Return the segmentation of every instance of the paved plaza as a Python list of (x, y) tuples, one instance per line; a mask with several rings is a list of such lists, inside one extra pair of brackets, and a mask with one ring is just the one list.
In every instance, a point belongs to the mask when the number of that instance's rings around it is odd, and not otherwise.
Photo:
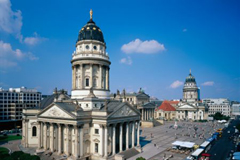
[[(142, 129), (141, 138), (141, 144), (143, 148), (143, 152), (135, 156), (128, 159), (129, 160), (134, 160), (139, 157), (144, 157), (145, 159), (158, 160), (162, 160), (165, 154), (165, 157), (170, 157), (168, 156), (173, 155), (173, 157), (169, 159), (171, 160), (176, 160), (185, 159), (188, 155), (170, 152), (166, 150), (171, 147), (172, 147), (172, 143), (177, 140), (180, 141), (188, 141), (193, 142), (198, 145), (202, 144), (207, 138), (211, 137), (211, 135), (219, 128), (221, 128), (225, 125), (211, 122), (199, 123), (201, 122), (177, 122), (178, 128), (179, 129), (174, 129), (174, 122), (167, 122), (163, 125), (152, 128), (146, 128)], [(196, 129), (196, 131), (197, 135), (194, 134)]]

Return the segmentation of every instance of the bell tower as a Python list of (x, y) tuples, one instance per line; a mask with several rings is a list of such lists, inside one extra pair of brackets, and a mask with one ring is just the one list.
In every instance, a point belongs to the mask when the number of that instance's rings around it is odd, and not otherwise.
[(187, 76), (184, 84), (183, 93), (183, 101), (186, 102), (193, 103), (200, 100), (200, 90), (197, 86), (197, 84), (195, 78), (192, 74), (190, 68), (190, 72), (188, 78)]
[(103, 34), (101, 30), (95, 23), (92, 18), (93, 14), (92, 9), (90, 12), (90, 19), (85, 26), (80, 29), (76, 45), (76, 49), (72, 55), (72, 61), (71, 59), (72, 69), (72, 90), (71, 94), (73, 99), (81, 99), (88, 96), (90, 90), (91, 88), (95, 96), (101, 99), (109, 99), (109, 94), (110, 90), (109, 83), (109, 73), (110, 67), (111, 61), (110, 63), (109, 57), (106, 51), (106, 44), (104, 40)]

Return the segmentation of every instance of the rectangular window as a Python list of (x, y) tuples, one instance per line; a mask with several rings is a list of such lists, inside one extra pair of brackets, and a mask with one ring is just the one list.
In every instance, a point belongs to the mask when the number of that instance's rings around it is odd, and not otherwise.
[(95, 134), (99, 134), (99, 129), (95, 129)]
[(95, 152), (98, 153), (98, 143), (95, 143)]

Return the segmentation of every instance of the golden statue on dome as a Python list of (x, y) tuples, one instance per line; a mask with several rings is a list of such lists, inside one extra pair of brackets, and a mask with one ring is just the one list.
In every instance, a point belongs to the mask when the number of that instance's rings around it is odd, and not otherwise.
[(91, 8), (90, 13), (90, 19), (92, 19), (93, 12)]

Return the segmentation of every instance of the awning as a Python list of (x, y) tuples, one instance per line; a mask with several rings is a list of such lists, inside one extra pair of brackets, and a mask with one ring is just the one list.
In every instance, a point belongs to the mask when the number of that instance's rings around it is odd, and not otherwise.
[(171, 144), (173, 145), (178, 146), (182, 146), (180, 145), (184, 142), (180, 141), (176, 141)]

